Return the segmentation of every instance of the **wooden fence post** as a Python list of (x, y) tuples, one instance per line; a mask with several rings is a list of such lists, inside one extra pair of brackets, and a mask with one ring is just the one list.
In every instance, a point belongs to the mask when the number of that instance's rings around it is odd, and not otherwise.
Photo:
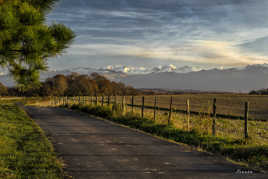
[(107, 103), (109, 107), (110, 104), (110, 96), (108, 96), (108, 100)]
[(144, 96), (142, 96), (142, 100), (141, 113), (141, 117), (144, 118), (144, 106), (145, 100)]
[(186, 103), (187, 105), (187, 111), (186, 109), (187, 113), (187, 130), (190, 131), (190, 101), (188, 98)]
[(155, 96), (154, 103), (154, 121), (156, 121), (156, 117), (157, 103), (157, 96)]
[(124, 113), (125, 109), (125, 96), (122, 96), (122, 110)]
[(117, 105), (117, 96), (114, 96), (114, 104)]
[(98, 105), (98, 96), (96, 94), (95, 98), (96, 102), (95, 100), (95, 105)]
[(244, 136), (246, 140), (249, 136), (248, 135), (248, 122), (249, 108), (249, 102), (245, 102), (245, 117), (244, 115), (245, 121), (244, 132)]
[(173, 98), (171, 95), (170, 102), (169, 115), (168, 121), (168, 125), (170, 125), (171, 121), (172, 113), (172, 108)]
[(101, 104), (103, 107), (104, 103), (104, 96), (102, 96), (101, 99)]
[(133, 114), (134, 111), (134, 96), (132, 96), (131, 99), (131, 108)]
[(212, 116), (213, 118), (212, 131), (212, 135), (215, 136), (216, 136), (216, 114), (217, 116), (216, 111), (216, 98), (214, 98), (213, 101), (213, 112)]

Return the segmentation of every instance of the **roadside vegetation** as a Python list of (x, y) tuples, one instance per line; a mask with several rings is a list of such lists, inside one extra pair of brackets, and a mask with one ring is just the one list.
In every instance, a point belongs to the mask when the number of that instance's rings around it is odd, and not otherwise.
[[(252, 136), (246, 140), (241, 137), (235, 137), (235, 134), (228, 135), (230, 134), (221, 135), (220, 130), (218, 135), (213, 137), (209, 128), (211, 120), (201, 116), (194, 118), (191, 123), (192, 128), (188, 131), (183, 121), (185, 120), (185, 116), (183, 114), (174, 116), (170, 124), (167, 124), (167, 114), (162, 114), (156, 121), (152, 120), (153, 113), (150, 111), (146, 111), (144, 118), (141, 118), (139, 113), (131, 110), (131, 109), (128, 110), (120, 105), (108, 105), (110, 106), (72, 104), (63, 106), (76, 110), (80, 110), (87, 113), (105, 118), (114, 122), (119, 123), (134, 128), (139, 129), (152, 134), (158, 136), (178, 142), (187, 144), (215, 154), (219, 154), (254, 169), (261, 170), (268, 170), (268, 144), (266, 139), (257, 139)], [(228, 120), (219, 123), (222, 125)], [(263, 124), (264, 127), (267, 123)], [(235, 122), (233, 125), (236, 126)]]
[(42, 178), (60, 179), (63, 178), (62, 164), (56, 157), (55, 153), (54, 153), (52, 144), (48, 140), (41, 129), (29, 118), (25, 112), (18, 107), (12, 102), (5, 100), (4, 102), (2, 101), (0, 105), (0, 178), (10, 179), (25, 178), (33, 179)]

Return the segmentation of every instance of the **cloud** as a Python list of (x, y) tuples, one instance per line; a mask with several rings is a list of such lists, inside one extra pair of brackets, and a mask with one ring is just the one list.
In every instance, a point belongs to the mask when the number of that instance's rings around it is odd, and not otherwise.
[(117, 65), (108, 65), (108, 66), (104, 68), (101, 68), (98, 70), (105, 71), (122, 72), (130, 74), (146, 74), (153, 73), (168, 72), (187, 73), (196, 71), (200, 71), (206, 68), (196, 67), (183, 66), (178, 68), (178, 67), (173, 64), (168, 64), (170, 65), (166, 65), (154, 67), (135, 66)]
[(204, 63), (212, 63), (229, 66), (238, 66), (252, 64), (262, 64), (268, 62), (268, 57), (258, 55), (258, 54), (251, 53), (245, 52), (235, 46), (235, 44), (229, 42), (207, 41), (197, 41), (193, 46), (193, 50), (200, 58), (200, 59), (204, 61)]
[(110, 44), (98, 44), (76, 45), (73, 46), (72, 54), (97, 55), (103, 55), (107, 56), (111, 55), (116, 56), (133, 56), (142, 58), (147, 59), (152, 58), (156, 59), (165, 60), (181, 61), (196, 62), (206, 64), (215, 64), (223, 66), (239, 66), (251, 64), (262, 64), (268, 62), (268, 57), (259, 55), (252, 53), (242, 51), (238, 48), (233, 43), (217, 41), (210, 41), (198, 40), (196, 41), (192, 41), (180, 46), (174, 47), (147, 47), (126, 45)]
[[(75, 58), (74, 62), (65, 62), (71, 65), (82, 63), (81, 55), (89, 57), (94, 56), (100, 59), (106, 59), (108, 65), (110, 59), (116, 56), (122, 57), (121, 63), (124, 64), (126, 58), (155, 59), (156, 62), (150, 61), (150, 66), (157, 66), (160, 60), (164, 63), (186, 63), (190, 66), (191, 65), (203, 64), (203, 66), (238, 66), (250, 64), (258, 64), (267, 62), (267, 57), (259, 51), (267, 51), (268, 42), (256, 43), (257, 39), (268, 36), (268, 13), (267, 9), (268, 5), (268, 0), (260, 0), (256, 1), (248, 0), (167, 0), (100, 0), (96, 1), (80, 0), (75, 1), (71, 0), (61, 0), (53, 13), (48, 16), (48, 23), (55, 21), (68, 25), (76, 32), (77, 37), (73, 46), (67, 52)], [(246, 49), (241, 45), (249, 42), (254, 42), (254, 45), (248, 45)], [(97, 63), (84, 60), (83, 63), (88, 63), (88, 65), (94, 65)], [(133, 66), (137, 62), (133, 59)]]

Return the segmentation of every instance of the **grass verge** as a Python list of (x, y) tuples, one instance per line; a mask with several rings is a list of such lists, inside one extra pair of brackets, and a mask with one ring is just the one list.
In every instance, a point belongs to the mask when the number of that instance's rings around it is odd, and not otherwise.
[(25, 112), (15, 105), (11, 103), (4, 105), (0, 103), (0, 178), (11, 179), (19, 178), (36, 179), (58, 179), (63, 178), (62, 164), (57, 158), (53, 151), (53, 147), (44, 134), (40, 128), (29, 118)]
[(259, 170), (268, 171), (268, 145), (257, 145), (251, 142), (250, 139), (248, 141), (237, 139), (230, 138), (226, 137), (215, 137), (208, 134), (202, 134), (195, 130), (187, 131), (178, 128), (173, 125), (161, 124), (157, 123), (150, 119), (146, 118), (142, 118), (135, 114), (131, 113), (125, 113), (120, 110), (120, 108), (115, 107), (87, 105), (81, 105), (73, 104), (75, 105), (64, 106), (73, 109), (78, 110), (97, 116), (102, 117), (117, 123), (123, 124), (130, 127), (134, 128), (162, 137), (173, 140), (177, 142), (184, 143), (192, 146), (201, 148), (207, 151), (222, 155), (231, 159), (238, 162), (246, 163), (248, 167)]

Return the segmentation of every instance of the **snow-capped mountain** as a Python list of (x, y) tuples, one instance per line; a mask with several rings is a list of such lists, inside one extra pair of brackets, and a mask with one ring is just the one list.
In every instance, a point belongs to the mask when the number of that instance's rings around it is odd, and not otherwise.
[[(210, 69), (202, 69), (198, 67), (191, 67), (187, 66), (178, 68), (174, 65), (170, 65), (146, 68), (144, 67), (136, 67), (117, 65), (98, 68), (83, 67), (66, 70), (41, 72), (41, 81), (59, 74), (69, 75), (73, 72), (81, 74), (89, 74), (96, 72), (113, 81), (119, 81), (137, 88), (146, 88), (169, 89), (188, 90), (211, 91), (241, 92), (248, 92), (255, 89), (268, 88), (268, 64), (264, 64), (262, 65), (251, 65), (241, 68), (217, 69), (218, 68)], [(0, 75), (0, 82), (8, 86), (13, 86), (14, 82), (10, 75)]]
[(251, 65), (241, 69), (237, 68), (223, 69), (216, 69), (204, 70), (193, 72), (185, 73), (167, 72), (157, 73), (153, 73), (145, 75), (132, 75), (121, 79), (121, 83), (122, 82), (128, 85), (131, 85), (137, 88), (151, 88), (174, 89), (187, 90), (214, 91), (239, 92), (248, 92), (255, 89), (268, 88), (268, 65), (264, 64), (265, 65)]

